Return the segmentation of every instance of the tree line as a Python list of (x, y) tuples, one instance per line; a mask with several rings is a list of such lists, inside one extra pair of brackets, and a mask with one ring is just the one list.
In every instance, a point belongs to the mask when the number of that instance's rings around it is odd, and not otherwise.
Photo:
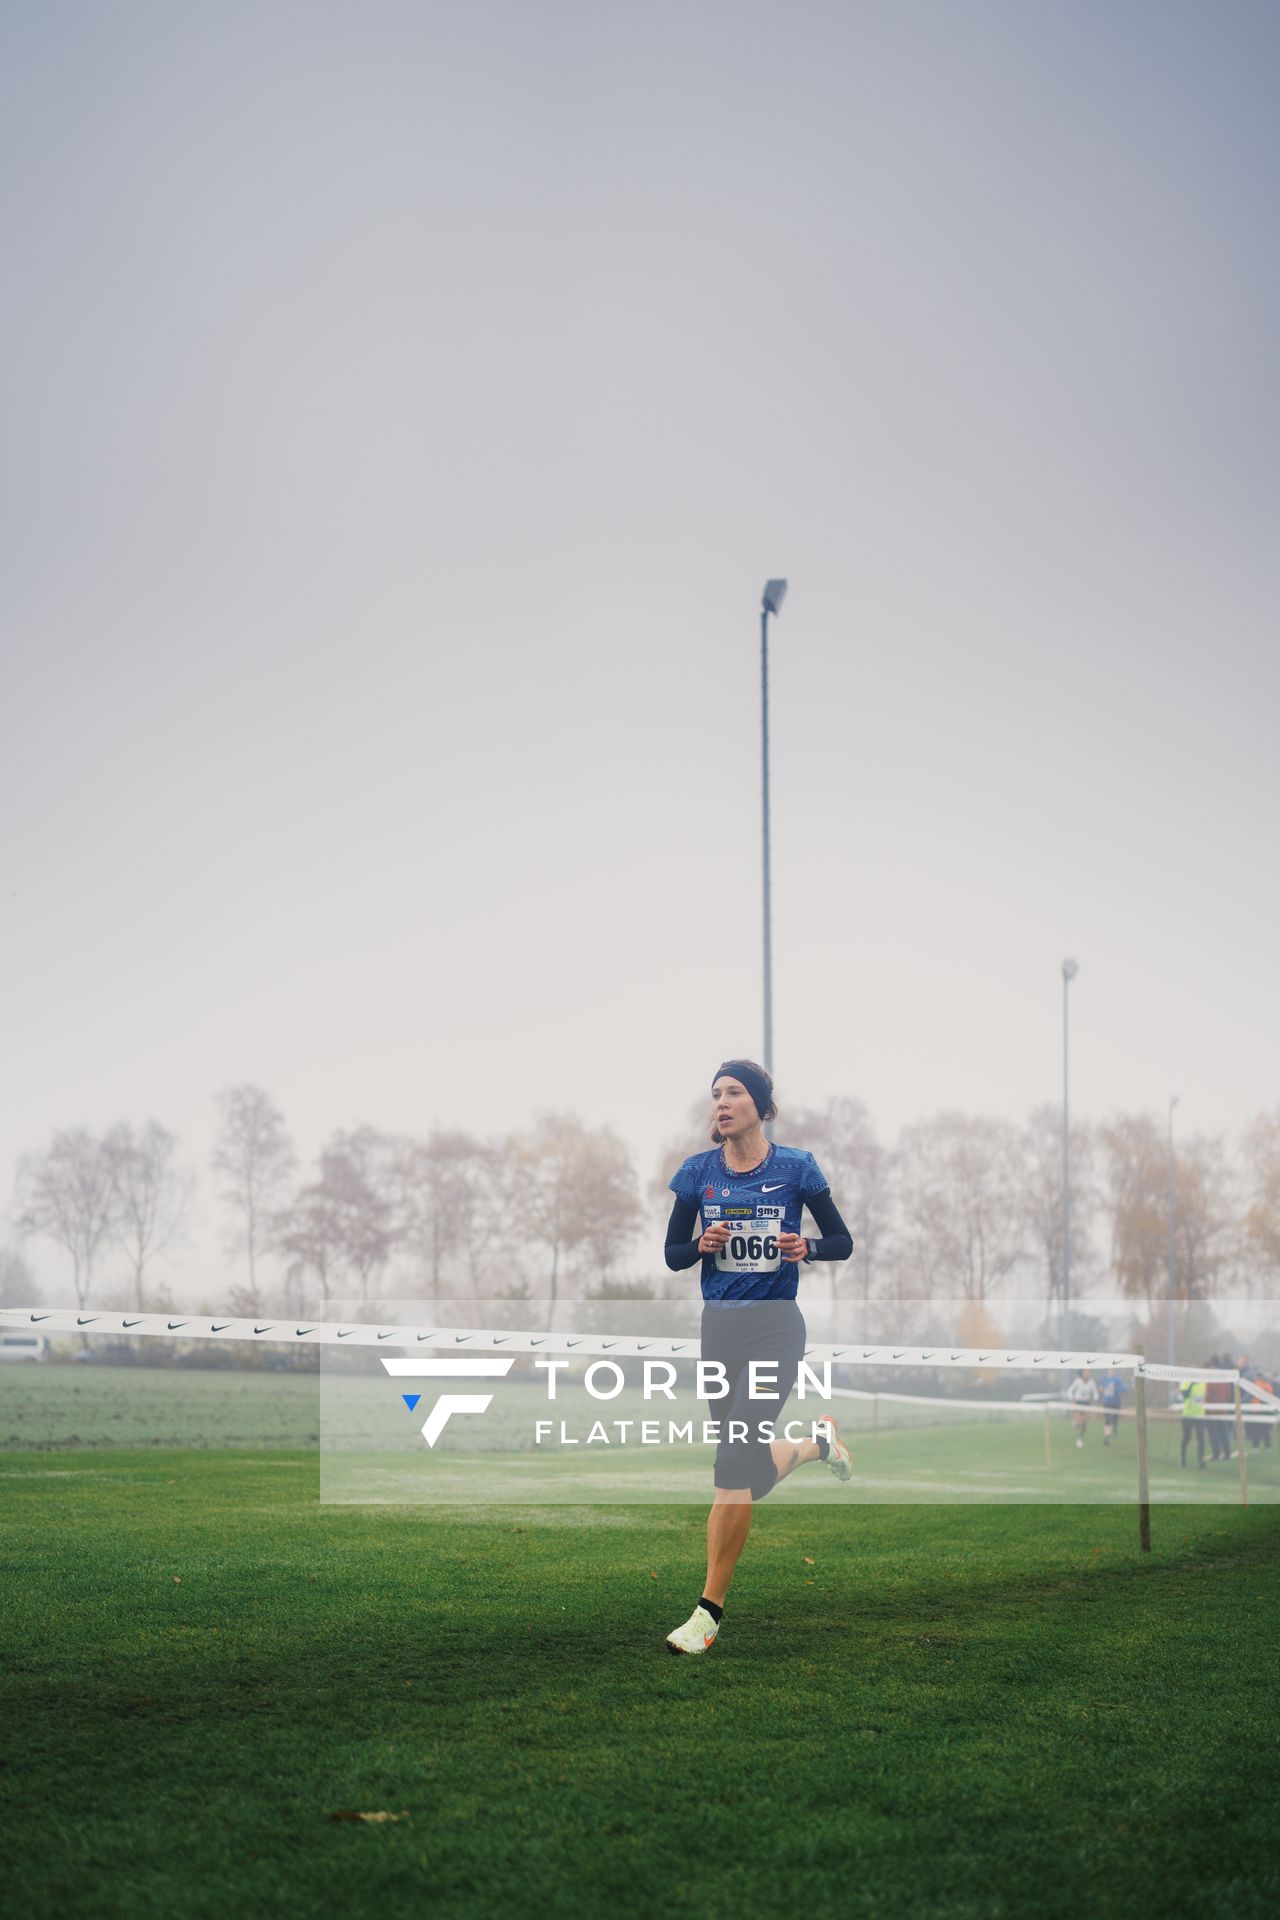
[[(302, 1168), (283, 1114), (266, 1090), (245, 1082), (217, 1095), (218, 1123), (210, 1164), (225, 1251), (238, 1268), (229, 1298), (216, 1303), (238, 1314), (348, 1312), (387, 1297), (635, 1298), (687, 1293), (688, 1275), (668, 1275), (659, 1251), (670, 1177), (682, 1158), (706, 1145), (706, 1110), (700, 1102), (643, 1187), (627, 1147), (612, 1129), (553, 1112), (511, 1138), (489, 1139), (446, 1128), (417, 1139), (367, 1126), (333, 1132), (312, 1166)], [(1063, 1294), (1061, 1110), (1043, 1105), (1022, 1124), (950, 1111), (907, 1125), (891, 1145), (882, 1141), (864, 1104), (848, 1098), (788, 1114), (784, 1133), (815, 1151), (855, 1237), (852, 1261), (820, 1268), (808, 1282), (863, 1307), (963, 1300), (977, 1311), (999, 1298), (1040, 1299), (1051, 1315)], [(1183, 1136), (1173, 1150), (1153, 1117), (1134, 1112), (1070, 1129), (1071, 1299), (1106, 1289), (1151, 1311), (1170, 1294), (1182, 1302), (1273, 1290), (1280, 1279), (1280, 1107), (1258, 1116), (1236, 1136)], [(41, 1235), (64, 1250), (77, 1305), (85, 1305), (111, 1259), (111, 1285), (136, 1309), (171, 1305), (154, 1283), (161, 1257), (182, 1242), (198, 1192), (197, 1172), (180, 1161), (177, 1135), (156, 1121), (57, 1131), (46, 1148), (22, 1156), (10, 1218), (20, 1240)], [(33, 1301), (32, 1276), (18, 1244), (0, 1253), (0, 1304)]]

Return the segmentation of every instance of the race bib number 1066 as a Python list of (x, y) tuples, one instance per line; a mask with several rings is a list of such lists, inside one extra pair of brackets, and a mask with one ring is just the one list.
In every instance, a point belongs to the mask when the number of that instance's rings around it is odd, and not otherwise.
[(729, 1273), (769, 1273), (777, 1271), (780, 1264), (778, 1237), (781, 1227), (782, 1208), (743, 1208), (725, 1207), (721, 1219), (730, 1230), (730, 1237), (715, 1257), (718, 1270)]

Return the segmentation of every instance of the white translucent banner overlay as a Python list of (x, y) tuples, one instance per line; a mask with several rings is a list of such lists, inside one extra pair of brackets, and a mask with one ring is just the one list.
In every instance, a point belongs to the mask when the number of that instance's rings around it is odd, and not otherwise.
[(1001, 1320), (968, 1302), (935, 1304), (910, 1318), (844, 1304), (805, 1314), (792, 1303), (748, 1303), (707, 1311), (680, 1301), (558, 1302), (553, 1318), (533, 1302), (394, 1302), (382, 1326), (335, 1332), (321, 1350), (321, 1500), (338, 1503), (492, 1506), (708, 1504), (718, 1487), (776, 1503), (1131, 1503), (1139, 1499), (1139, 1424), (1145, 1431), (1147, 1497), (1151, 1502), (1261, 1504), (1280, 1500), (1273, 1320), (1265, 1302), (1241, 1302), (1213, 1348), (1193, 1321), (1194, 1355), (1175, 1336), (1171, 1361), (1126, 1344), (1134, 1318), (1125, 1307), (1064, 1328), (1045, 1321), (1043, 1306), (1003, 1303)]

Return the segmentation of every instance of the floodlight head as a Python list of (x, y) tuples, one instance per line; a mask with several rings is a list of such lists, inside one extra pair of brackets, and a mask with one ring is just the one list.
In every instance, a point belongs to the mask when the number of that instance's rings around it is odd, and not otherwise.
[(778, 614), (786, 594), (788, 584), (786, 579), (771, 579), (766, 582), (763, 592), (762, 604), (765, 614)]
[(1078, 964), (1074, 958), (1066, 958), (1062, 963), (1062, 974), (1064, 981), (1069, 982), (1077, 976), (1079, 969)]

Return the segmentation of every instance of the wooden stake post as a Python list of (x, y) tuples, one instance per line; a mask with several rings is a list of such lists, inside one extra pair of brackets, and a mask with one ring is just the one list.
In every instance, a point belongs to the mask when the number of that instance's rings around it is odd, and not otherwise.
[(1234, 1421), (1243, 1507), (1248, 1507), (1248, 1486), (1242, 1415), (1242, 1400), (1240, 1383), (1238, 1378), (1234, 1384)]

